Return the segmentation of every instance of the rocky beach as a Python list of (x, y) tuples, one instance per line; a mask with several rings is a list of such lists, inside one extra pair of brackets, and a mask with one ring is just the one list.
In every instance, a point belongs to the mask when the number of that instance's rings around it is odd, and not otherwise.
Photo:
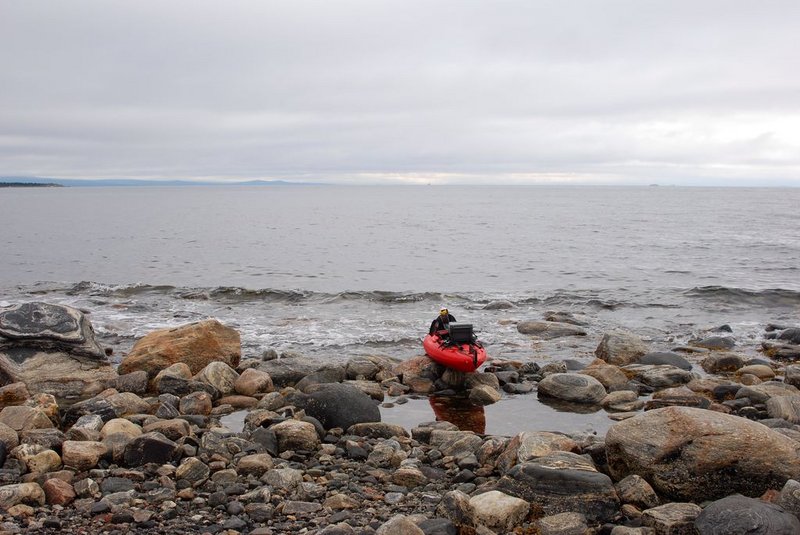
[[(765, 323), (759, 356), (743, 354), (725, 324), (683, 345), (657, 348), (630, 332), (611, 330), (598, 338), (593, 358), (538, 362), (495, 358), (473, 375), (446, 370), (420, 353), (403, 358), (360, 354), (338, 363), (266, 348), (260, 356), (243, 358), (239, 332), (212, 319), (156, 330), (138, 339), (116, 365), (98, 341), (86, 313), (78, 309), (42, 301), (10, 305), (0, 311), (0, 508), (3, 533), (44, 533), (375, 534), (537, 533), (542, 534), (661, 534), (800, 533), (800, 364), (800, 328)], [(485, 408), (504, 398), (534, 396), (565, 411), (604, 410), (612, 422), (606, 434), (571, 434), (533, 427), (505, 437), (467, 430), (446, 420), (422, 422), (411, 428), (381, 421), (381, 409), (434, 395)], [(516, 322), (518, 332), (539, 341), (587, 336), (584, 324), (568, 312)]]

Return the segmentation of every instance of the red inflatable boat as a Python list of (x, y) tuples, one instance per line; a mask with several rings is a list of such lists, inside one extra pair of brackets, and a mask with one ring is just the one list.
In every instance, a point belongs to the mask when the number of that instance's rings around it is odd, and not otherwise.
[[(427, 355), (433, 360), (447, 367), (464, 372), (473, 372), (485, 362), (487, 357), (485, 350), (480, 344), (472, 339), (472, 326), (469, 324), (469, 336), (466, 340), (451, 329), (451, 340), (446, 341), (436, 334), (426, 336), (423, 340), (423, 346)], [(456, 323), (450, 326), (458, 326)]]

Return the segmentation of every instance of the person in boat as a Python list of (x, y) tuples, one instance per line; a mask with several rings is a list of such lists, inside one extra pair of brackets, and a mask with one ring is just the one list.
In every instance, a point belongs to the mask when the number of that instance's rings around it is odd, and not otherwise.
[(429, 330), (429, 334), (432, 335), (436, 334), (445, 340), (449, 335), (449, 324), (456, 321), (455, 317), (450, 314), (447, 308), (442, 308), (439, 314), (432, 322)]

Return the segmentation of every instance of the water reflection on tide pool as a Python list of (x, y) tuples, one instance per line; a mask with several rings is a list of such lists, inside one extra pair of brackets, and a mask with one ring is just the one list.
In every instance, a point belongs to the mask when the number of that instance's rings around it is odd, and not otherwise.
[(382, 421), (400, 425), (409, 430), (424, 422), (436, 420), (452, 422), (462, 430), (469, 430), (480, 434), (512, 436), (524, 431), (551, 431), (569, 433), (593, 433), (604, 435), (613, 422), (606, 411), (597, 406), (590, 406), (539, 399), (534, 395), (505, 397), (495, 404), (483, 407), (473, 405), (467, 399), (459, 397), (423, 397), (416, 399), (409, 399), (407, 403), (381, 408)]
[[(613, 422), (606, 411), (596, 406), (583, 405), (553, 400), (538, 399), (535, 395), (505, 397), (495, 404), (483, 407), (474, 405), (463, 397), (446, 397), (438, 396), (410, 398), (404, 403), (395, 403), (395, 399), (387, 398), (388, 407), (380, 406), (382, 421), (403, 426), (409, 431), (423, 422), (438, 421), (447, 421), (456, 425), (459, 429), (487, 435), (512, 436), (524, 431), (550, 431), (568, 433), (593, 433), (604, 435)], [(247, 411), (243, 409), (221, 417), (220, 423), (235, 432), (242, 432)]]

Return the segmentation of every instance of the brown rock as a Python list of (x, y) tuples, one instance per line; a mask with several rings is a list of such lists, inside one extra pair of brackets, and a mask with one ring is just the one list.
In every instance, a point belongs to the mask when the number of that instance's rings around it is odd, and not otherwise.
[(154, 377), (162, 370), (178, 362), (186, 363), (194, 374), (198, 373), (210, 363), (216, 361), (224, 362), (233, 368), (237, 366), (241, 357), (241, 343), (239, 333), (235, 330), (224, 326), (216, 320), (207, 320), (171, 329), (165, 329), (152, 332), (138, 341), (119, 366), (119, 373), (124, 374), (140, 370), (146, 371), (149, 377)]
[(172, 441), (176, 441), (183, 437), (191, 435), (191, 427), (189, 423), (183, 419), (175, 418), (177, 419), (159, 421), (148, 424), (143, 427), (143, 433), (159, 432)]
[(56, 399), (53, 395), (46, 393), (40, 393), (34, 395), (23, 404), (27, 406), (42, 410), (56, 425), (60, 420), (60, 409)]
[(296, 420), (287, 420), (269, 427), (275, 432), (277, 439), (279, 452), (283, 452), (289, 450), (299, 450), (314, 451), (319, 444), (320, 440), (315, 427), (312, 423)]
[(245, 456), (239, 459), (237, 466), (237, 472), (241, 474), (252, 474), (259, 478), (266, 472), (274, 467), (273, 461), (269, 454), (263, 453), (261, 454), (253, 454)]
[(702, 409), (685, 407), (667, 407), (646, 412), (613, 425), (606, 434), (606, 450), (610, 475), (618, 480), (632, 474), (638, 474), (652, 484), (657, 492), (675, 500), (700, 502), (725, 496), (737, 492), (750, 496), (760, 496), (767, 488), (781, 488), (787, 479), (800, 477), (800, 444), (759, 423), (742, 418)]
[(22, 405), (30, 396), (30, 395), (25, 384), (21, 382), (16, 382), (0, 387), (0, 409), (7, 406)]
[(106, 422), (100, 432), (100, 438), (103, 439), (113, 434), (123, 434), (132, 438), (141, 435), (143, 432), (140, 426), (124, 418), (116, 418)]
[(213, 406), (211, 395), (206, 392), (194, 392), (181, 398), (179, 404), (179, 410), (181, 414), (204, 415), (208, 415), (211, 413)]
[(57, 470), (57, 469), (61, 467), (61, 458), (55, 451), (48, 449), (35, 455), (27, 460), (27, 465), (30, 472), (38, 475)]
[(19, 436), (16, 430), (15, 430), (4, 423), (0, 423), (0, 440), (5, 446), (7, 450), (11, 450), (19, 445)]
[(610, 392), (617, 391), (625, 388), (628, 382), (628, 378), (622, 370), (618, 366), (609, 364), (600, 359), (596, 359), (578, 373), (591, 376), (596, 379)]
[(271, 377), (267, 372), (251, 368), (248, 368), (241, 373), (234, 383), (234, 390), (239, 394), (246, 396), (253, 396), (259, 393), (266, 393), (274, 390), (274, 386)]
[(81, 442), (77, 441), (65, 441), (62, 446), (62, 459), (65, 466), (69, 466), (79, 471), (85, 471), (95, 467), (99, 461), (101, 457), (107, 453), (107, 447), (101, 442), (85, 441)]
[(230, 395), (221, 398), (217, 401), (218, 405), (229, 405), (235, 409), (239, 410), (252, 408), (258, 405), (259, 400), (252, 397), (241, 395)]
[(159, 390), (159, 384), (162, 378), (169, 376), (170, 377), (175, 377), (186, 380), (191, 380), (193, 374), (192, 374), (191, 370), (187, 364), (183, 362), (177, 362), (158, 372), (153, 380), (153, 389), (158, 392)]
[(42, 488), (45, 494), (47, 504), (52, 505), (59, 505), (64, 506), (68, 505), (74, 501), (76, 497), (76, 493), (72, 485), (60, 479), (54, 478), (53, 479), (49, 479), (43, 483)]
[(3, 408), (0, 412), (0, 423), (6, 424), (17, 432), (25, 431), (33, 429), (42, 429), (54, 427), (52, 422), (42, 410), (25, 406), (11, 406)]
[(44, 492), (38, 483), (29, 482), (4, 486), (0, 487), (0, 508), (9, 509), (14, 506), (19, 504), (28, 503), (39, 505), (44, 505), (46, 500)]

